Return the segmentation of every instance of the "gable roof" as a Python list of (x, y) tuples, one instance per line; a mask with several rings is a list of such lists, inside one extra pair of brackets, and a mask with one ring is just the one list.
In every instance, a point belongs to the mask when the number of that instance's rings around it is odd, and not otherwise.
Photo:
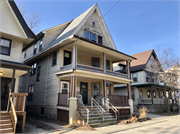
[(35, 35), (28, 26), (25, 21), (17, 6), (14, 1), (15, 0), (7, 0), (13, 11), (18, 20), (22, 27), (27, 37), (30, 38), (35, 39)]
[[(138, 60), (135, 60), (131, 61), (131, 71), (136, 71), (145, 69), (145, 67), (151, 55), (154, 51), (153, 49), (151, 50), (150, 50), (143, 52), (132, 55), (131, 56), (136, 58)], [(122, 71), (124, 71), (122, 72), (126, 71), (125, 67)], [(123, 63), (119, 63), (121, 64), (125, 64), (124, 61)]]
[(108, 30), (103, 18), (101, 13), (99, 9), (97, 4), (95, 4), (79, 16), (73, 20), (71, 22), (56, 38), (46, 47), (48, 48), (56, 44), (72, 35), (75, 35), (76, 33), (79, 29), (86, 21), (89, 16), (96, 10), (97, 10), (101, 19), (101, 21), (104, 25), (104, 28), (108, 34), (109, 35), (108, 38), (110, 38), (110, 42), (111, 42), (113, 48), (116, 49), (116, 47), (109, 32), (109, 30)]

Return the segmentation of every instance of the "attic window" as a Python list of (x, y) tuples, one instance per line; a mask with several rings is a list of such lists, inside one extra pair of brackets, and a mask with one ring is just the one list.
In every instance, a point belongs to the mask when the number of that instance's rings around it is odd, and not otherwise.
[(95, 22), (93, 20), (92, 25), (94, 28), (95, 26)]

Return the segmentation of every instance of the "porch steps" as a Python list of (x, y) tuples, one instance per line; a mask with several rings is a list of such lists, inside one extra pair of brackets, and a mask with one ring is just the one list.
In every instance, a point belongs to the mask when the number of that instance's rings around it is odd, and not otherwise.
[(10, 113), (2, 111), (0, 113), (0, 133), (13, 133), (12, 123), (10, 117)]
[[(103, 120), (103, 116), (101, 111), (98, 111), (100, 110), (96, 107), (92, 107), (94, 108), (92, 110), (90, 106), (87, 106), (88, 110), (90, 111), (89, 116), (89, 125), (92, 127), (97, 127), (109, 125), (116, 124), (117, 122), (115, 117), (104, 107), (101, 107), (105, 110), (104, 117), (104, 123)], [(78, 113), (83, 117), (86, 122), (87, 120), (87, 111), (82, 107), (78, 107)]]

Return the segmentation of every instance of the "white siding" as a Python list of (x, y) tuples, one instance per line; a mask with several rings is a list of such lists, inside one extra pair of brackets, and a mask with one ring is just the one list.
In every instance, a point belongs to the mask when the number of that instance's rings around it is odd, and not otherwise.
[(8, 5), (8, 2), (5, 0), (1, 0), (0, 3), (0, 14), (1, 12), (0, 19), (0, 32), (6, 33), (12, 35), (23, 38), (25, 38), (25, 35), (23, 33), (22, 28), (21, 30), (20, 26), (16, 20), (14, 15), (13, 14), (13, 13)]
[[(111, 47), (110, 44), (109, 46), (104, 35), (106, 33), (103, 33), (102, 28), (101, 30), (100, 23), (97, 21), (99, 21), (97, 15), (95, 11), (87, 20), (87, 21), (81, 28), (77, 33), (77, 35), (83, 38), (84, 38), (84, 33), (85, 29), (88, 31), (93, 33), (102, 37), (104, 47), (105, 46)], [(96, 25), (94, 28), (92, 25), (93, 20), (96, 24)], [(98, 41), (97, 38), (96, 40)]]
[(11, 47), (10, 56), (5, 55), (1, 55), (0, 53), (0, 59), (5, 60), (13, 61), (16, 62), (20, 62), (21, 53), (22, 53), (23, 42), (22, 41), (18, 41), (14, 39), (10, 39), (12, 40), (11, 45)]

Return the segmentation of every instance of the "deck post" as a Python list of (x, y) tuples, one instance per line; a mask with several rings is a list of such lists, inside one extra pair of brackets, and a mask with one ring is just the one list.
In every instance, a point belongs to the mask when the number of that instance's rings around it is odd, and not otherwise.
[(152, 86), (150, 87), (151, 91), (151, 95), (152, 103), (153, 105), (153, 95), (152, 90)]
[(103, 80), (103, 86), (104, 94), (104, 98), (107, 98), (107, 93), (106, 84), (106, 80)]
[(127, 84), (128, 98), (129, 105), (130, 107), (130, 112), (132, 116), (133, 113), (133, 101), (131, 95), (131, 88), (130, 84)]
[(77, 67), (77, 44), (73, 44), (73, 65), (72, 65), (75, 70)]
[(159, 98), (161, 98), (160, 93), (160, 89), (158, 87)]
[(104, 72), (106, 75), (106, 55), (107, 54), (103, 53), (103, 66)]
[(76, 124), (77, 120), (77, 98), (76, 97), (73, 97), (69, 98), (69, 124), (71, 125)]
[(13, 72), (11, 84), (11, 92), (14, 92), (14, 81), (15, 73), (15, 69), (13, 69)]

